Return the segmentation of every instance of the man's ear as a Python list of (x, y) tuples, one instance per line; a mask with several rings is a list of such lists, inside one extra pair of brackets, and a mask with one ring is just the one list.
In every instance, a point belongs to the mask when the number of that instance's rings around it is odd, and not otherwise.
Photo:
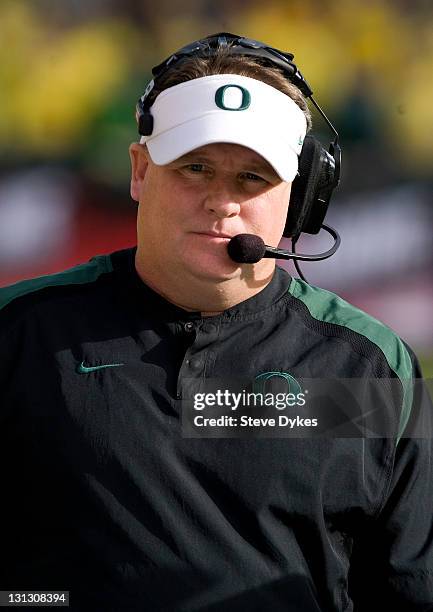
[(139, 202), (141, 188), (148, 166), (149, 161), (148, 158), (148, 154), (144, 146), (138, 143), (132, 143), (129, 148), (129, 152), (131, 161), (131, 176), (130, 193), (133, 200)]

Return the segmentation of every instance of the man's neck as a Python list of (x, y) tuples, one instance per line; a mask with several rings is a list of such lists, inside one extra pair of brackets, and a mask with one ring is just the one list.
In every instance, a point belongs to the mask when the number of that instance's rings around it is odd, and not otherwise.
[(145, 264), (136, 256), (135, 266), (137, 273), (143, 282), (169, 302), (184, 310), (192, 312), (200, 311), (202, 317), (216, 316), (228, 309), (252, 297), (264, 289), (272, 279), (275, 269), (275, 261), (270, 259), (266, 260), (254, 265), (244, 265), (241, 275), (234, 278), (218, 281), (211, 279), (191, 278), (187, 281), (180, 281), (176, 274), (167, 274), (167, 269), (155, 272), (149, 270)]

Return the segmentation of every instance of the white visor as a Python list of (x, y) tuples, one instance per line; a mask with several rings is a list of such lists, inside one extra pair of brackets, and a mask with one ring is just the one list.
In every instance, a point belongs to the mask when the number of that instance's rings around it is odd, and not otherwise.
[(273, 87), (258, 80), (234, 74), (221, 74), (191, 80), (169, 88), (160, 93), (150, 109), (154, 122), (152, 135), (141, 137), (140, 143), (146, 143), (153, 162), (157, 165), (165, 165), (197, 148), (213, 143), (230, 143), (242, 145), (253, 150), (267, 160), (282, 180), (292, 182), (298, 172), (298, 157), (301, 151), (307, 128), (306, 118), (303, 112), (291, 98)]

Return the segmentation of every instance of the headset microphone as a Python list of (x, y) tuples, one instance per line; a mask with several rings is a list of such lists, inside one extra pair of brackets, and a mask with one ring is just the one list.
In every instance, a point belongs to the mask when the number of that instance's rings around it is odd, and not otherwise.
[(334, 245), (328, 250), (322, 253), (316, 254), (303, 254), (268, 246), (264, 242), (261, 237), (251, 234), (239, 234), (233, 237), (229, 242), (227, 246), (228, 253), (232, 260), (238, 263), (247, 263), (251, 264), (256, 263), (263, 258), (271, 258), (288, 260), (315, 261), (323, 260), (332, 256), (336, 251), (340, 245), (341, 239), (337, 231), (328, 225), (323, 224), (322, 228), (328, 232), (334, 239)]

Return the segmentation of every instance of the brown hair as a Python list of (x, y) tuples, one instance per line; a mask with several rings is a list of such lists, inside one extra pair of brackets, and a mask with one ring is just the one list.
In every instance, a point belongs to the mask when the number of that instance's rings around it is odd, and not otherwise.
[(184, 59), (170, 69), (158, 79), (149, 97), (150, 104), (152, 104), (157, 95), (168, 88), (186, 81), (216, 74), (236, 74), (260, 80), (284, 93), (294, 100), (304, 113), (307, 121), (307, 132), (312, 126), (311, 114), (306, 99), (299, 89), (289, 81), (280, 68), (264, 65), (257, 59), (248, 56), (232, 55), (229, 48), (217, 49), (216, 54), (211, 56), (192, 56)]

